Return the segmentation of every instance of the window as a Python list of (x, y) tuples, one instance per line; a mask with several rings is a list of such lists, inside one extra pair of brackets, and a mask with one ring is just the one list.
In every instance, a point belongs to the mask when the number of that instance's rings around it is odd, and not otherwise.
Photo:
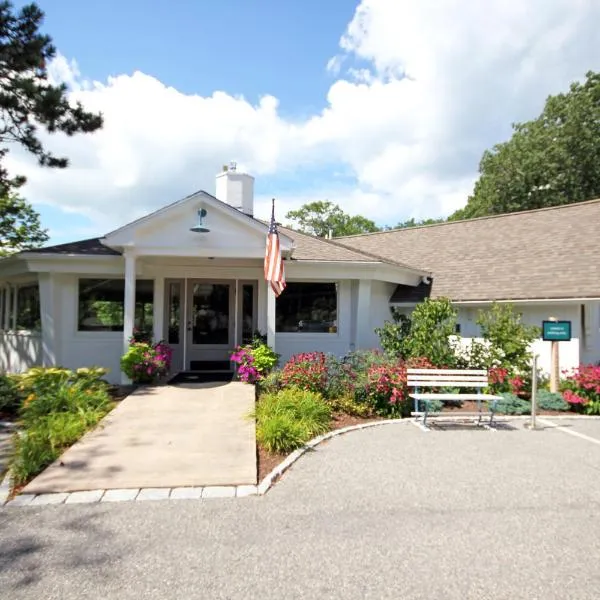
[[(78, 331), (123, 331), (125, 284), (124, 279), (79, 279), (79, 298)], [(135, 328), (146, 334), (151, 335), (153, 323), (153, 292), (154, 282), (150, 280), (136, 280)]]
[(337, 333), (337, 301), (338, 297), (337, 284), (333, 283), (313, 283), (289, 282), (282, 295), (277, 298), (276, 305), (276, 332), (326, 333)]
[(169, 284), (168, 326), (168, 344), (179, 344), (180, 340), (180, 324), (181, 292), (181, 286), (179, 282), (173, 282)]
[(21, 286), (17, 288), (17, 300), (16, 323), (16, 329), (20, 330), (37, 331), (41, 330), (40, 298), (39, 291), (39, 287), (37, 283), (34, 284)]

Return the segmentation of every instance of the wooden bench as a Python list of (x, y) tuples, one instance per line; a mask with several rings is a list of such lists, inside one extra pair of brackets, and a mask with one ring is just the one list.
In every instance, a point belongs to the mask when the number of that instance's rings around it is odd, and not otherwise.
[[(408, 395), (415, 400), (413, 416), (423, 418), (423, 426), (427, 426), (427, 418), (430, 413), (430, 403), (434, 400), (445, 402), (476, 401), (478, 405), (478, 413), (461, 413), (461, 416), (478, 416), (478, 425), (482, 421), (482, 403), (487, 402), (490, 418), (489, 425), (492, 425), (497, 403), (503, 397), (495, 395), (482, 393), (483, 389), (489, 387), (487, 370), (430, 369), (408, 369), (407, 371), (407, 384), (409, 388), (414, 388), (414, 392)], [(420, 392), (420, 388), (434, 388), (440, 391)], [(457, 389), (477, 390), (475, 392), (453, 392)], [(419, 402), (423, 402), (425, 410), (419, 410)]]

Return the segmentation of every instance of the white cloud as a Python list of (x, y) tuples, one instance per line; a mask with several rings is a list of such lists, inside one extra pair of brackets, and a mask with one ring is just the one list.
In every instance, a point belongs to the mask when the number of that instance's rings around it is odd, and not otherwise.
[[(341, 39), (339, 55), (322, 59), (333, 78), (323, 112), (296, 123), (280, 117), (277, 98), (265, 95), (256, 105), (218, 90), (209, 97), (187, 95), (166, 86), (152, 76), (140, 72), (110, 78), (104, 83), (83, 80), (74, 62), (58, 56), (51, 69), (52, 77), (69, 83), (73, 96), (92, 110), (102, 110), (106, 126), (95, 135), (51, 139), (52, 148), (71, 157), (72, 167), (61, 172), (38, 169), (20, 153), (12, 152), (11, 168), (29, 176), (26, 197), (91, 216), (102, 231), (200, 188), (214, 191), (214, 176), (222, 163), (234, 159), (258, 178), (320, 166), (331, 169), (331, 184), (316, 192), (310, 181), (292, 194), (280, 196), (280, 205), (292, 208), (307, 200), (327, 198), (340, 203), (349, 212), (364, 213), (382, 223), (393, 223), (404, 218), (444, 215), (464, 204), (477, 175), (477, 165), (483, 150), (510, 136), (510, 123), (537, 116), (547, 95), (567, 89), (569, 82), (582, 78), (588, 69), (600, 70), (600, 40), (595, 26), (600, 20), (600, 3), (583, 0), (524, 0), (518, 3), (501, 0), (362, 0)], [(357, 186), (337, 185), (334, 171), (341, 167), (354, 173)], [(266, 205), (258, 198), (258, 214), (267, 215)]]

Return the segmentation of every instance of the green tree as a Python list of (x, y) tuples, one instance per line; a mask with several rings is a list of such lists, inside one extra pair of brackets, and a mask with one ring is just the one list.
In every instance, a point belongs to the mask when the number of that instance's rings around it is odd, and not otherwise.
[(392, 321), (385, 321), (384, 326), (380, 328), (375, 328), (375, 333), (379, 336), (381, 348), (390, 356), (397, 358), (405, 359), (410, 356), (410, 341), (411, 319), (395, 306), (391, 308)]
[(40, 126), (50, 133), (61, 132), (69, 136), (82, 132), (87, 133), (98, 130), (103, 124), (102, 115), (86, 112), (80, 103), (70, 104), (66, 84), (54, 85), (48, 81), (47, 63), (57, 54), (51, 38), (39, 31), (44, 15), (36, 4), (27, 4), (16, 12), (11, 2), (2, 0), (0, 7), (0, 113), (0, 159), (0, 197), (6, 196), (11, 188), (20, 187), (26, 179), (19, 175), (11, 177), (3, 163), (9, 149), (6, 145), (18, 144), (34, 155), (43, 167), (65, 168), (68, 164), (68, 158), (55, 155), (45, 149), (38, 135)]
[(446, 222), (444, 218), (430, 218), (418, 220), (412, 218), (401, 222), (389, 229), (399, 229), (424, 226)]
[(574, 82), (568, 92), (548, 97), (541, 115), (534, 120), (513, 125), (514, 133), (509, 141), (499, 144), (484, 153), (480, 163), (480, 176), (466, 206), (452, 215), (451, 220), (540, 208), (589, 200), (600, 196), (600, 73), (588, 72), (584, 83)]
[(287, 212), (286, 219), (292, 220), (291, 227), (305, 233), (325, 238), (329, 236), (337, 237), (379, 231), (374, 222), (362, 216), (351, 216), (343, 212), (341, 208), (329, 201), (316, 201), (303, 205), (300, 209)]
[(5, 256), (12, 253), (41, 246), (48, 238), (47, 231), (41, 228), (39, 216), (31, 206), (23, 199), (14, 194), (10, 194), (0, 198), (0, 256)]
[(383, 327), (375, 330), (380, 339), (381, 347), (391, 356), (405, 359), (410, 358), (428, 358), (432, 364), (441, 367), (448, 367), (456, 365), (457, 357), (452, 337), (456, 335), (457, 312), (448, 298), (427, 299), (416, 306), (411, 315), (407, 317), (397, 310), (392, 310), (393, 321), (386, 321)]
[(489, 310), (480, 311), (477, 322), (481, 329), (482, 336), (486, 343), (488, 355), (488, 367), (499, 366), (507, 369), (510, 374), (520, 374), (528, 372), (532, 355), (531, 343), (540, 336), (540, 328), (524, 324), (521, 315), (515, 311), (513, 305), (506, 303), (494, 303)]

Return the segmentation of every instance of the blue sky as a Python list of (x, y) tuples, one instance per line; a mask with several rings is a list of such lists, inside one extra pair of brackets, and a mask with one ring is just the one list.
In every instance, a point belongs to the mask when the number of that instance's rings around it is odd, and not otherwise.
[(394, 224), (403, 219), (446, 215), (465, 204), (476, 177), (481, 152), (511, 135), (510, 123), (537, 116), (547, 94), (560, 92), (590, 69), (600, 70), (600, 43), (594, 24), (600, 21), (600, 4), (581, 0), (525, 0), (519, 3), (441, 0), (305, 0), (298, 2), (255, 0), (151, 2), (144, 0), (86, 2), (79, 0), (40, 0), (46, 15), (44, 28), (53, 38), (60, 55), (50, 69), (54, 79), (69, 83), (73, 98), (104, 114), (106, 123), (101, 133), (69, 139), (46, 138), (48, 145), (71, 158), (71, 167), (62, 173), (39, 168), (20, 152), (11, 153), (10, 169), (29, 176), (23, 195), (35, 204), (55, 243), (97, 235), (201, 188), (214, 193), (214, 176), (222, 164), (234, 160), (256, 177), (256, 214), (266, 216), (271, 196), (278, 199), (278, 217), (310, 200), (331, 199), (349, 213), (366, 215), (380, 224)]
[(356, 0), (310, 0), (283, 2), (272, 0), (178, 0), (174, 2), (139, 0), (103, 0), (99, 2), (83, 2), (79, 0), (51, 0), (38, 2), (46, 14), (46, 28), (63, 54), (76, 58), (82, 71), (91, 79), (103, 80), (108, 76), (140, 70), (185, 93), (209, 95), (215, 90), (223, 90), (235, 95), (242, 94), (254, 103), (265, 93), (274, 94), (280, 99), (284, 115), (304, 116), (322, 108), (332, 78), (325, 68), (327, 58), (336, 54), (339, 37), (352, 17), (357, 4)]

